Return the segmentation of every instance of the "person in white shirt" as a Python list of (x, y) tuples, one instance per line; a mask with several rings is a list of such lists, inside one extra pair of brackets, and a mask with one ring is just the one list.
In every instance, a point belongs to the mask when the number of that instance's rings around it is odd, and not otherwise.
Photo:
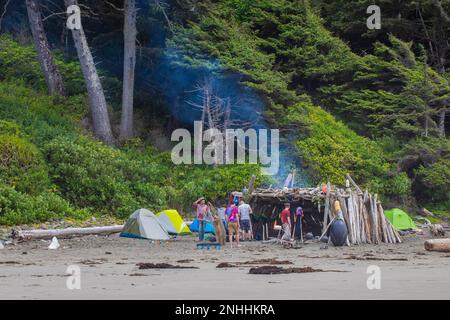
[(243, 232), (243, 240), (250, 240), (252, 239), (252, 235), (251, 220), (250, 216), (253, 212), (250, 206), (243, 201), (245, 200), (241, 200), (238, 208), (239, 212), (240, 220), (240, 225)]

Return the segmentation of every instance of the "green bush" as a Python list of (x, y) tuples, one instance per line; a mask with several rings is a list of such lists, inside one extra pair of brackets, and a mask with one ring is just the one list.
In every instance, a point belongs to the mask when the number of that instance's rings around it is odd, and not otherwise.
[(77, 218), (87, 218), (91, 214), (86, 210), (76, 210), (71, 207), (70, 204), (55, 193), (45, 192), (36, 196), (32, 196), (19, 192), (13, 188), (7, 187), (0, 185), (0, 225), (10, 225), (27, 224), (39, 222), (44, 222), (50, 220), (70, 217)]
[(382, 189), (383, 194), (390, 196), (398, 196), (396, 197), (406, 196), (411, 194), (412, 182), (411, 180), (405, 172), (401, 172), (393, 177), (386, 179), (383, 184)]
[(433, 202), (436, 203), (441, 202), (446, 203), (447, 207), (450, 207), (450, 158), (442, 158), (438, 161), (430, 166), (420, 166), (415, 172), (420, 183), (420, 190), (416, 190), (416, 193), (420, 193), (421, 198), (429, 203)]
[(16, 188), (18, 191), (33, 194), (37, 194), (42, 192), (49, 186), (49, 182), (45, 164), (39, 151), (35, 146), (26, 140), (15, 135), (5, 134), (0, 134), (0, 183)]
[(334, 183), (342, 185), (346, 179), (346, 174), (350, 173), (359, 183), (368, 185), (372, 182), (372, 187), (376, 186), (378, 178), (384, 178), (389, 170), (389, 165), (384, 158), (382, 150), (376, 143), (358, 135), (341, 122), (337, 120), (331, 115), (322, 109), (309, 103), (302, 103), (289, 108), (287, 118), (291, 124), (308, 122), (309, 135), (301, 136), (296, 143), (298, 149), (314, 181), (318, 183), (328, 180)]
[(50, 169), (50, 176), (63, 196), (78, 207), (91, 209), (101, 213), (107, 213), (114, 214), (120, 217), (126, 217), (135, 210), (142, 207), (159, 210), (166, 205), (166, 197), (159, 178), (158, 167), (153, 163), (131, 158), (125, 153), (81, 136), (76, 139), (58, 138), (47, 144), (44, 148), (44, 153)]

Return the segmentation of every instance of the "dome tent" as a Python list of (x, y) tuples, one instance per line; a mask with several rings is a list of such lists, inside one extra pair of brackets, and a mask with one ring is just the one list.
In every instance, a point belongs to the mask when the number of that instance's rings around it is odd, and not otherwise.
[(161, 225), (166, 229), (169, 234), (176, 235), (186, 235), (191, 234), (191, 231), (185, 222), (180, 215), (177, 210), (164, 210), (156, 215)]
[(395, 209), (387, 210), (385, 211), (385, 215), (386, 217), (396, 229), (400, 230), (415, 229), (416, 229), (416, 226), (410, 216), (404, 211), (398, 208), (393, 208)]
[(121, 234), (119, 235), (122, 237), (134, 238), (154, 240), (166, 240), (171, 239), (167, 231), (160, 223), (157, 217), (153, 213), (148, 210), (144, 209), (139, 209), (132, 214), (125, 225)]

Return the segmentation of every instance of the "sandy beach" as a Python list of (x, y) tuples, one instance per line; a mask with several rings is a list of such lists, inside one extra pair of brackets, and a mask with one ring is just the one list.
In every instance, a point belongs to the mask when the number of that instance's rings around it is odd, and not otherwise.
[[(228, 245), (221, 251), (196, 250), (195, 237), (189, 236), (163, 243), (121, 238), (114, 235), (109, 237), (92, 236), (60, 240), (61, 247), (57, 250), (48, 250), (48, 241), (39, 240), (6, 246), (0, 253), (0, 299), (219, 299), (401, 299), (450, 299), (450, 254), (425, 251), (423, 247), (424, 237), (416, 235), (404, 238), (404, 243), (395, 245), (368, 245), (336, 248), (330, 245), (327, 249), (320, 249), (323, 244), (311, 242), (295, 249), (287, 249), (277, 245), (258, 242), (244, 242), (241, 247), (231, 250)], [(251, 267), (267, 265), (261, 259), (274, 259), (291, 263), (279, 267), (310, 267), (330, 272), (319, 272), (295, 274), (260, 275), (248, 274)], [(81, 290), (68, 290), (66, 283), (68, 278), (67, 267), (76, 264), (81, 270)], [(381, 288), (369, 290), (367, 286), (367, 268), (372, 265), (379, 266), (381, 273)], [(167, 263), (178, 266), (193, 267), (197, 269), (139, 269), (138, 263)], [(232, 268), (216, 268), (219, 264), (226, 262), (233, 264)]]

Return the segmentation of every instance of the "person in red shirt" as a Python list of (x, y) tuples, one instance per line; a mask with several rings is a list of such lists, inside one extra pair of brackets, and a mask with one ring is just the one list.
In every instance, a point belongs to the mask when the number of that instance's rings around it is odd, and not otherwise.
[(285, 203), (285, 207), (284, 209), (281, 213), (281, 218), (282, 226), (284, 233), (282, 237), (282, 240), (289, 241), (291, 240), (291, 220), (290, 205), (289, 203)]

